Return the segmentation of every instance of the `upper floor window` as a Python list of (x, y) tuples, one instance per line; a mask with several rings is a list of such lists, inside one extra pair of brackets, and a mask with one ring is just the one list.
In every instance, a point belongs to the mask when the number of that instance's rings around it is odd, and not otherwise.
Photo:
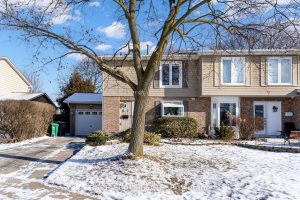
[(182, 101), (163, 101), (162, 104), (162, 116), (184, 116), (184, 106)]
[(267, 59), (268, 67), (268, 84), (271, 85), (290, 85), (292, 82), (292, 58), (290, 57), (270, 57)]
[(181, 88), (182, 86), (182, 64), (179, 62), (173, 62), (169, 63), (163, 62), (160, 67), (160, 87), (165, 88)]
[(245, 58), (239, 57), (225, 57), (221, 59), (221, 83), (224, 85), (244, 85), (245, 83)]

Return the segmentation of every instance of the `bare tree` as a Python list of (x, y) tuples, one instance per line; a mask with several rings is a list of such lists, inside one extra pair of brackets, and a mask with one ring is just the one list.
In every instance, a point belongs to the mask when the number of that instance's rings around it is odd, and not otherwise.
[(232, 34), (226, 33), (223, 35), (218, 35), (217, 37), (218, 39), (213, 43), (211, 48), (215, 49), (222, 50), (251, 49), (300, 49), (300, 36), (298, 31), (288, 28), (285, 30), (277, 30), (265, 28), (264, 32), (258, 34), (257, 31), (248, 31), (247, 34)]
[[(92, 29), (86, 28), (79, 30), (79, 26), (74, 29), (70, 27), (58, 28), (53, 26), (55, 17), (62, 16), (61, 12), (68, 12), (85, 6), (88, 0), (56, 0), (48, 1), (26, 0), (19, 1), (1, 0), (0, 9), (0, 27), (22, 30), (24, 40), (39, 42), (39, 47), (48, 47), (52, 45), (59, 45), (65, 47), (68, 51), (64, 55), (60, 55), (57, 59), (73, 53), (82, 54), (95, 62), (101, 71), (128, 85), (134, 92), (135, 103), (132, 130), (132, 136), (128, 151), (137, 156), (143, 155), (143, 148), (145, 117), (145, 108), (149, 91), (156, 72), (165, 53), (173, 53), (182, 49), (194, 50), (210, 48), (207, 43), (211, 41), (214, 32), (218, 34), (226, 32), (233, 34), (247, 34), (254, 31), (261, 34), (264, 30), (292, 29), (297, 30), (299, 22), (299, 0), (278, 1), (274, 0), (170, 0), (151, 0), (147, 1), (137, 0), (124, 0), (102, 1), (116, 8), (116, 17), (118, 21), (126, 22), (129, 32), (126, 45), (116, 51), (115, 55), (123, 48), (129, 49), (124, 55), (124, 60), (130, 57), (138, 81), (131, 80), (121, 69), (122, 63), (117, 66), (112, 66), (109, 61), (114, 60), (114, 56), (108, 60), (98, 55), (90, 46), (99, 41), (100, 36)], [(141, 41), (145, 38), (150, 38), (156, 42), (156, 46), (150, 56), (146, 66), (142, 65)]]
[(101, 93), (102, 91), (102, 84), (103, 82), (102, 75), (101, 71), (96, 63), (92, 60), (88, 59), (84, 59), (74, 67), (74, 71), (80, 73), (81, 77), (85, 80), (90, 80), (92, 83), (96, 88), (95, 92), (97, 93)]
[(28, 81), (29, 81), (32, 86), (32, 87), (30, 91), (30, 93), (35, 93), (42, 92), (43, 90), (43, 85), (41, 80), (40, 79), (39, 74), (35, 73), (37, 72), (27, 71), (23, 71), (22, 73)]

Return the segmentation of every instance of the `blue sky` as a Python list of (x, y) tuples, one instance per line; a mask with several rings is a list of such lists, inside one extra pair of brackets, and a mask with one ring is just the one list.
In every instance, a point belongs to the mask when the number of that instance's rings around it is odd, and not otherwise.
[[(83, 7), (73, 7), (69, 10), (57, 11), (51, 22), (54, 24), (53, 29), (56, 32), (61, 33), (65, 32), (70, 33), (74, 40), (80, 39), (87, 28), (92, 30), (95, 35), (95, 40), (89, 41), (86, 44), (100, 55), (107, 54), (111, 54), (128, 42), (129, 37), (126, 25), (126, 21), (122, 20), (122, 12), (114, 2), (110, 0), (92, 0), (89, 4)], [(68, 58), (64, 59), (64, 63), (63, 67), (59, 67), (58, 63), (54, 62), (44, 66), (43, 62), (50, 58), (54, 58), (68, 52), (68, 50), (58, 45), (49, 45), (49, 47), (41, 49), (39, 56), (37, 61), (34, 57), (39, 43), (33, 41), (28, 43), (23, 40), (21, 36), (22, 32), (14, 30), (6, 30), (0, 29), (0, 56), (8, 57), (21, 71), (35, 72), (40, 78), (43, 84), (43, 91), (47, 93), (54, 101), (59, 94), (59, 83), (68, 79), (74, 67), (83, 57), (78, 54), (71, 54)], [(138, 27), (140, 36), (142, 53), (146, 52), (147, 44), (153, 51), (157, 40), (154, 35), (164, 22), (167, 13), (165, 9), (169, 9), (168, 4), (162, 4), (162, 0), (153, 1), (154, 7), (158, 9), (148, 15), (149, 1), (142, 1), (143, 5), (138, 16)], [(200, 30), (194, 38), (199, 42), (209, 42), (213, 36), (211, 26), (201, 26)], [(249, 23), (249, 16), (255, 16), (252, 20), (258, 19), (256, 10), (252, 10), (249, 15), (239, 14), (244, 18), (239, 18), (240, 23), (244, 19)], [(193, 13), (193, 17), (197, 17), (206, 13), (208, 9), (204, 6)], [(40, 0), (36, 2), (37, 6), (43, 6), (53, 0)], [(216, 0), (212, 1), (216, 8), (225, 9), (218, 5)], [(286, 4), (285, 0), (281, 0), (277, 2), (281, 4)], [(19, 0), (9, 0), (15, 2)], [(267, 11), (271, 12), (267, 7)], [(226, 12), (230, 13), (230, 9)]]
[[(42, 82), (44, 91), (54, 100), (55, 100), (60, 91), (59, 90), (59, 83), (64, 80), (68, 79), (73, 69), (73, 66), (83, 57), (77, 54), (73, 54), (64, 60), (65, 67), (62, 69), (58, 68), (58, 63), (54, 62), (44, 66), (41, 60), (45, 57), (49, 57), (53, 58), (69, 51), (56, 45), (55, 49), (42, 49), (42, 53), (38, 61), (33, 57), (36, 53), (36, 43), (28, 43), (23, 40), (22, 41), (21, 32), (14, 30), (4, 30), (0, 29), (0, 42), (1, 46), (0, 51), (0, 56), (8, 57), (16, 66), (21, 71), (27, 71), (36, 73)], [(101, 1), (107, 3), (103, 4), (97, 1), (93, 1), (90, 5), (84, 7), (84, 9), (80, 9), (75, 8), (64, 16), (59, 17), (55, 19), (55, 29), (60, 30), (61, 27), (68, 27), (75, 30), (80, 26), (94, 28), (99, 37), (98, 43), (90, 44), (88, 46), (92, 48), (99, 54), (110, 54), (127, 42), (126, 41), (127, 36), (125, 22), (117, 22), (116, 6), (108, 1)], [(142, 42), (142, 46), (145, 46), (146, 44), (153, 45), (153, 43), (149, 41)]]

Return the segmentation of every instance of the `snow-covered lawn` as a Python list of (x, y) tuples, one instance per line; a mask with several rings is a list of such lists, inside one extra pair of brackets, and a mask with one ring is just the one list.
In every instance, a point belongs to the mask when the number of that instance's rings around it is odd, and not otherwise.
[(51, 173), (46, 180), (47, 183), (65, 187), (72, 191), (87, 194), (102, 199), (300, 199), (300, 154), (267, 152), (263, 151), (249, 149), (228, 145), (194, 146), (188, 146), (164, 144), (159, 147), (145, 146), (145, 157), (137, 160), (123, 160), (118, 156), (126, 151), (128, 144), (116, 144), (118, 145), (94, 147), (86, 146), (78, 153)]

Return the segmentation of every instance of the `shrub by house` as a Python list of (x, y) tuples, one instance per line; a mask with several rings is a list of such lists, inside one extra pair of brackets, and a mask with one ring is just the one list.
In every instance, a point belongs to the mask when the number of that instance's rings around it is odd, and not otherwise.
[(11, 142), (15, 142), (46, 135), (48, 130), (49, 125), (51, 122), (55, 113), (55, 108), (51, 105), (44, 103), (27, 101), (6, 100), (8, 101), (0, 101), (0, 130), (4, 132), (8, 135)]
[(197, 136), (197, 130), (198, 126), (197, 122), (194, 118), (186, 117), (162, 117), (164, 118), (159, 118), (154, 121), (153, 123), (154, 131), (159, 134), (161, 134), (162, 137), (167, 138), (196, 138)]

